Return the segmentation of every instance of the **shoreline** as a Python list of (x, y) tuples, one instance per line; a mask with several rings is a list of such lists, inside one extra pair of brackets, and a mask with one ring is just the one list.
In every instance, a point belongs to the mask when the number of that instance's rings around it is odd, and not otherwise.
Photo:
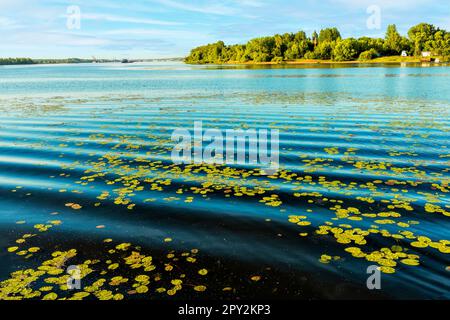
[(237, 65), (249, 66), (256, 65), (254, 66), (275, 65), (340, 65), (360, 65), (369, 64), (373, 65), (392, 64), (429, 64), (443, 66), (447, 66), (450, 64), (447, 62), (423, 61), (419, 58), (402, 59), (394, 60), (396, 59), (389, 60), (391, 59), (376, 58), (378, 59), (359, 61), (361, 60), (342, 61), (324, 60), (308, 59), (294, 60), (279, 62), (238, 62), (234, 61), (219, 63), (213, 63), (209, 64), (201, 63), (184, 63), (190, 65)]
[[(234, 61), (218, 63), (188, 63), (183, 61), (179, 61), (184, 65), (191, 66), (324, 66), (339, 65), (343, 66), (370, 65), (374, 66), (379, 65), (408, 65), (412, 66), (415, 65), (438, 66), (450, 66), (450, 62), (444, 61), (437, 62), (435, 61), (422, 61), (418, 58), (405, 60), (385, 60), (382, 58), (364, 61), (357, 60), (345, 61), (319, 60), (305, 59), (279, 62), (238, 62)], [(66, 65), (91, 65), (111, 63), (123, 64), (119, 62), (100, 62), (94, 63), (92, 62), (76, 63), (65, 62), (67, 63), (45, 63), (23, 64), (10, 64), (4, 65), (0, 64), (0, 67), (15, 66), (31, 66)]]

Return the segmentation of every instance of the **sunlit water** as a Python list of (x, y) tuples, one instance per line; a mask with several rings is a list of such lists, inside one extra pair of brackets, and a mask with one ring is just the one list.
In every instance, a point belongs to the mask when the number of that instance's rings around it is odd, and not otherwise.
[[(178, 273), (192, 275), (192, 285), (203, 285), (209, 289), (201, 292), (185, 287), (178, 292), (188, 298), (278, 297), (295, 298), (449, 298), (449, 231), (450, 95), (449, 68), (444, 66), (381, 67), (263, 68), (192, 66), (180, 64), (104, 64), (0, 67), (0, 258), (0, 280), (8, 279), (11, 272), (37, 267), (55, 251), (77, 249), (79, 259), (100, 259), (106, 271), (112, 262), (122, 263), (132, 249), (109, 258), (107, 251), (122, 243), (130, 243), (164, 265), (167, 253), (198, 249), (197, 262), (188, 264), (174, 262)], [(278, 129), (280, 133), (280, 171), (274, 176), (259, 175), (259, 169), (249, 166), (173, 165), (170, 156), (174, 143), (169, 139), (176, 128), (193, 129), (194, 121), (202, 120), (205, 128), (230, 129)], [(369, 265), (383, 266), (380, 291), (366, 289), (367, 269)], [(171, 298), (164, 293), (157, 293), (151, 279), (147, 293), (131, 295), (141, 298)], [(94, 268), (86, 282), (113, 276)], [(120, 274), (131, 278), (139, 274), (130, 269), (120, 269)], [(210, 271), (206, 277), (196, 273), (201, 267)], [(61, 290), (58, 297), (69, 297), (74, 293)], [(16, 243), (25, 234), (37, 235)], [(45, 231), (39, 224), (52, 226)], [(39, 252), (26, 251), (38, 246)]]

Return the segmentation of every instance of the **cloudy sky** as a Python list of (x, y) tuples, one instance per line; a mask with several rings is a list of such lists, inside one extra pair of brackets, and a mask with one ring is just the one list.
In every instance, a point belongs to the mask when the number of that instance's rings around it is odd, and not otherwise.
[[(309, 34), (314, 30), (330, 26), (337, 26), (344, 37), (353, 36), (383, 36), (387, 24), (396, 23), (400, 32), (405, 33), (410, 26), (422, 22), (429, 22), (450, 31), (450, 7), (447, 0), (239, 0), (86, 0), (0, 0), (0, 57), (14, 56), (37, 58), (94, 57), (101, 58), (152, 58), (185, 56), (191, 48), (203, 44), (223, 40), (227, 43), (243, 43), (252, 37), (304, 30)], [(367, 28), (367, 21), (375, 11), (373, 5), (380, 9), (381, 23), (380, 28)], [(81, 19), (77, 19), (79, 12)]]

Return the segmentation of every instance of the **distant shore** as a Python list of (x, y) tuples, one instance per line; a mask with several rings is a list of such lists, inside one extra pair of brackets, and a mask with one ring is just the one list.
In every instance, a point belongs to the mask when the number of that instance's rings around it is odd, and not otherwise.
[(58, 59), (42, 59), (20, 58), (0, 58), (0, 66), (17, 65), (31, 65), (54, 64), (70, 64), (93, 63), (91, 64), (100, 63), (128, 63), (151, 62), (162, 62), (167, 61), (171, 62), (178, 61), (183, 61), (183, 58), (172, 58), (150, 59), (93, 59), (82, 59), (78, 58)]

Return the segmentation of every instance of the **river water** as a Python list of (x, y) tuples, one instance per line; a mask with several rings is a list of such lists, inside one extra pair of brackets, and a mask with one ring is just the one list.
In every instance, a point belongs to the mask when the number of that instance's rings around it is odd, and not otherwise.
[[(449, 195), (450, 169), (450, 72), (447, 66), (310, 66), (298, 67), (190, 66), (179, 63), (153, 64), (102, 64), (14, 66), (0, 67), (0, 215), (0, 298), (40, 298), (170, 299), (174, 296), (192, 299), (278, 298), (309, 299), (396, 298), (444, 299), (450, 297), (450, 199)], [(270, 176), (252, 164), (174, 164), (171, 159), (173, 130), (181, 128), (193, 131), (195, 121), (202, 121), (204, 129), (254, 129), (279, 130), (279, 171)], [(68, 290), (64, 285), (67, 278), (66, 268), (71, 265), (81, 267), (81, 291)], [(367, 290), (367, 267), (380, 266), (381, 290)], [(148, 276), (149, 280), (139, 282), (138, 275)]]

